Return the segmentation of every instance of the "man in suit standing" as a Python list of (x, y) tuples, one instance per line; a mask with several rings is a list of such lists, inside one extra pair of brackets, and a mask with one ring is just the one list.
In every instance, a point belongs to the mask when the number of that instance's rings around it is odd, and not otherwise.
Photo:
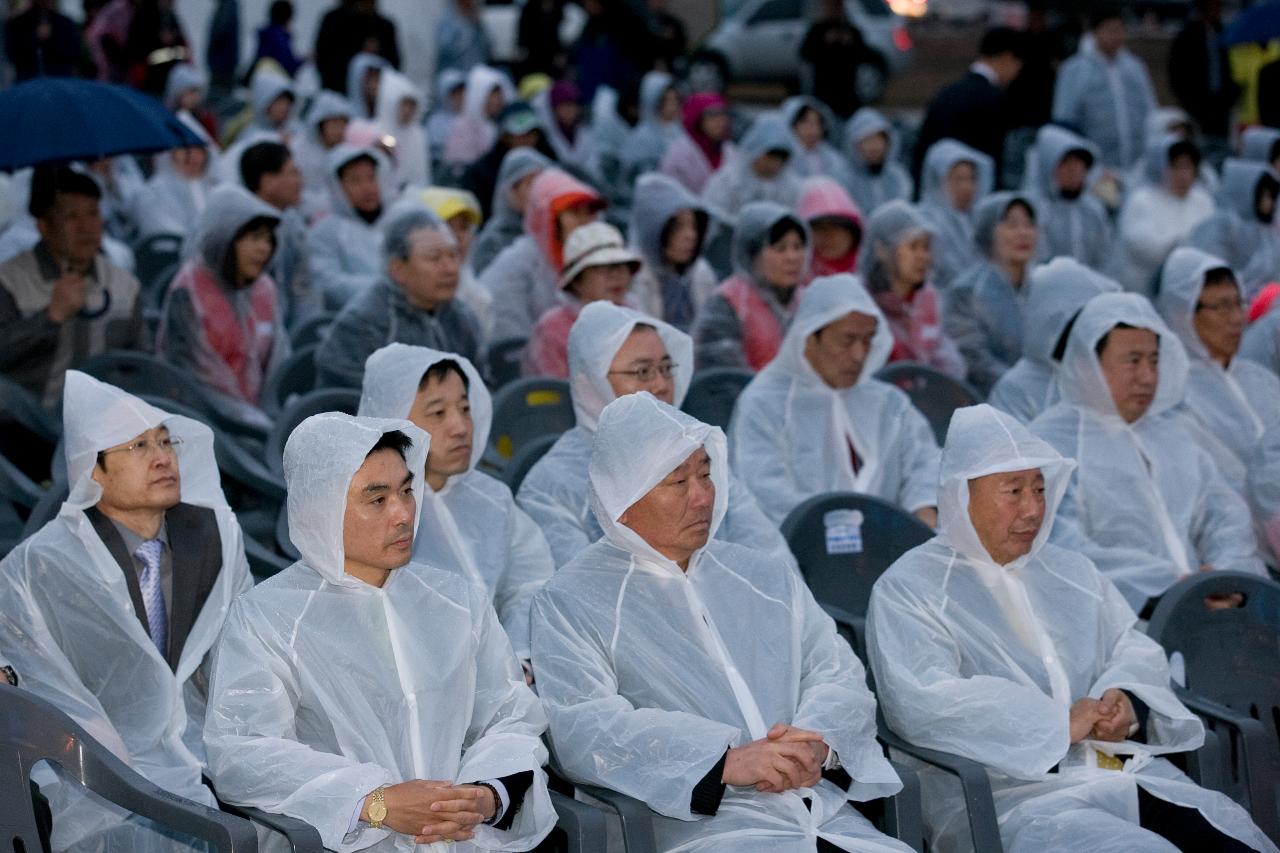
[[(208, 682), (209, 652), (234, 598), (252, 585), (244, 555), (242, 534), (220, 488), (210, 429), (197, 421), (171, 415), (77, 371), (68, 371), (64, 393), (64, 429), (70, 492), (57, 517), (0, 561), (0, 655), (19, 675), (19, 686), (54, 703), (143, 776), (172, 793), (212, 806), (215, 800), (202, 782), (204, 751), (201, 737)], [(177, 846), (143, 821), (87, 798), (76, 784), (62, 785), (52, 772), (35, 776), (53, 813), (52, 849), (169, 850)]]
[(1007, 27), (994, 27), (986, 32), (981, 39), (978, 58), (961, 78), (938, 91), (929, 103), (914, 150), (913, 174), (918, 187), (925, 154), (933, 143), (945, 138), (956, 139), (992, 157), (996, 165), (996, 183), (1000, 185), (1004, 141), (1010, 120), (1006, 89), (1018, 75), (1022, 66), (1022, 33)]

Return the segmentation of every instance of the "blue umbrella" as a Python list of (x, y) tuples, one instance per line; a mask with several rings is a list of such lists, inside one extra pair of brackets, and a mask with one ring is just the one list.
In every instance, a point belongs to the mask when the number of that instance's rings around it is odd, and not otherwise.
[(1252, 6), (1240, 12), (1226, 29), (1220, 39), (1222, 47), (1230, 47), (1238, 44), (1253, 43), (1265, 43), (1273, 39), (1280, 38), (1280, 1), (1270, 0)]
[(125, 86), (66, 78), (40, 78), (19, 84), (0, 93), (0, 126), (7, 129), (0, 137), (0, 170), (7, 171), (40, 164), (82, 160), (89, 161), (125, 153), (149, 153), (181, 147), (204, 146), (204, 142), (155, 99)]

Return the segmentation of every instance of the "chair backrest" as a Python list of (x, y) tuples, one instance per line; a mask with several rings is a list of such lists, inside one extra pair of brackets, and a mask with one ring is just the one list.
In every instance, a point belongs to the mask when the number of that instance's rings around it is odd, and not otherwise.
[[(176, 368), (154, 355), (128, 350), (116, 350), (101, 354), (84, 363), (79, 369), (88, 374), (134, 395), (151, 395), (179, 403), (196, 412), (207, 412), (207, 401), (198, 388), (198, 378)], [(208, 415), (200, 415), (201, 420), (208, 420)]]
[(301, 323), (291, 332), (291, 342), (294, 347), (299, 349), (312, 344), (319, 344), (327, 333), (337, 315), (335, 312), (327, 312), (316, 315)]
[(523, 337), (498, 339), (489, 345), (487, 352), (489, 379), (494, 389), (500, 388), (519, 378), (521, 374), (521, 361), (528, 339)]
[(888, 567), (907, 551), (933, 537), (933, 530), (900, 507), (873, 496), (849, 492), (833, 492), (810, 498), (793, 509), (781, 525), (781, 530), (814, 597), (835, 617), (861, 631), (873, 584)]
[(163, 300), (164, 292), (181, 264), (184, 236), (176, 234), (155, 234), (144, 239), (134, 247), (136, 277), (140, 282), (144, 296), (150, 305), (158, 307)]
[(906, 393), (914, 404), (925, 416), (933, 430), (939, 446), (943, 444), (952, 413), (958, 408), (975, 405), (983, 401), (983, 396), (970, 385), (925, 365), (912, 362), (896, 362), (887, 366), (876, 374), (876, 378), (894, 385)]
[(318, 373), (315, 360), (318, 343), (310, 343), (297, 348), (287, 357), (267, 379), (261, 395), (261, 404), (264, 411), (273, 418), (278, 415), (291, 400), (316, 388)]
[(65, 480), (55, 480), (39, 501), (31, 510), (27, 517), (25, 526), (22, 532), (22, 538), (29, 537), (50, 521), (56, 517), (69, 494), (69, 487)]
[(44, 496), (45, 490), (29, 478), (13, 463), (6, 456), (0, 455), (0, 499), (7, 500), (19, 507), (29, 510), (33, 509)]
[(6, 850), (39, 852), (43, 848), (33, 803), (30, 776), (33, 765), (44, 760), (60, 766), (66, 776), (127, 811), (210, 843), (215, 850), (231, 853), (257, 850), (255, 831), (249, 822), (173, 795), (145, 779), (91, 737), (59, 708), (23, 689), (0, 684), (0, 804), (0, 838), (5, 839)]
[(61, 422), (51, 413), (43, 409), (36, 397), (24, 388), (6, 377), (0, 376), (0, 454), (8, 458), (32, 480), (39, 482), (51, 476), (54, 450), (62, 431)]
[(531, 469), (555, 443), (560, 436), (552, 433), (532, 439), (507, 463), (502, 473), (503, 479), (514, 494), (518, 491), (523, 480)]
[(558, 435), (573, 427), (575, 422), (568, 382), (562, 379), (543, 377), (529, 377), (509, 383), (495, 393), (493, 403), (493, 420), (489, 441), (492, 448), (502, 459), (509, 461), (535, 438), (547, 435)]
[[(1260, 721), (1273, 738), (1280, 736), (1280, 584), (1260, 576), (1236, 572), (1217, 571), (1193, 574), (1166, 591), (1152, 615), (1147, 634), (1162, 645), (1168, 654), (1181, 653), (1185, 666), (1187, 689)], [(1245, 598), (1241, 608), (1211, 609), (1205, 605), (1205, 597), (1239, 593)]]
[(290, 434), (303, 420), (315, 414), (332, 411), (337, 411), (354, 415), (358, 410), (360, 395), (359, 390), (343, 388), (325, 388), (309, 392), (296, 398), (286, 405), (277, 418), (269, 435), (265, 452), (267, 465), (278, 476), (283, 478), (283, 450)]
[(737, 397), (754, 376), (753, 372), (744, 368), (724, 367), (702, 370), (694, 374), (687, 394), (681, 407), (683, 411), (703, 422), (727, 430)]

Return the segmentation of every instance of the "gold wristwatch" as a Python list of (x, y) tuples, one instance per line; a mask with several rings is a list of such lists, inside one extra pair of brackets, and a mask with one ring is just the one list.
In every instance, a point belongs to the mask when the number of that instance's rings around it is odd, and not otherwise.
[(380, 829), (387, 814), (384, 795), (387, 786), (384, 785), (377, 788), (372, 794), (372, 801), (368, 804), (369, 825), (374, 829)]

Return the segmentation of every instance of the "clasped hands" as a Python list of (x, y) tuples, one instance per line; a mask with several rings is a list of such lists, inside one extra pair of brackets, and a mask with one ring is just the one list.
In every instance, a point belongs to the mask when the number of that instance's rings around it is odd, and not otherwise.
[[(383, 826), (399, 833), (414, 836), (415, 844), (426, 844), (442, 841), (461, 841), (474, 839), (474, 826), (494, 817), (497, 807), (492, 790), (482, 785), (456, 785), (450, 781), (413, 780), (386, 787), (384, 793), (386, 815)], [(366, 823), (369, 819), (368, 808), (372, 795), (365, 798), (360, 817)]]
[(1071, 706), (1069, 723), (1071, 743), (1076, 743), (1086, 738), (1111, 742), (1120, 742), (1127, 738), (1132, 725), (1137, 719), (1133, 706), (1128, 696), (1119, 688), (1110, 688), (1105, 691), (1100, 699), (1085, 697), (1078, 700)]
[(763, 739), (728, 749), (722, 779), (725, 784), (736, 786), (754, 786), (757, 791), (777, 793), (798, 788), (812, 787), (820, 781), (829, 750), (821, 734), (776, 722)]

